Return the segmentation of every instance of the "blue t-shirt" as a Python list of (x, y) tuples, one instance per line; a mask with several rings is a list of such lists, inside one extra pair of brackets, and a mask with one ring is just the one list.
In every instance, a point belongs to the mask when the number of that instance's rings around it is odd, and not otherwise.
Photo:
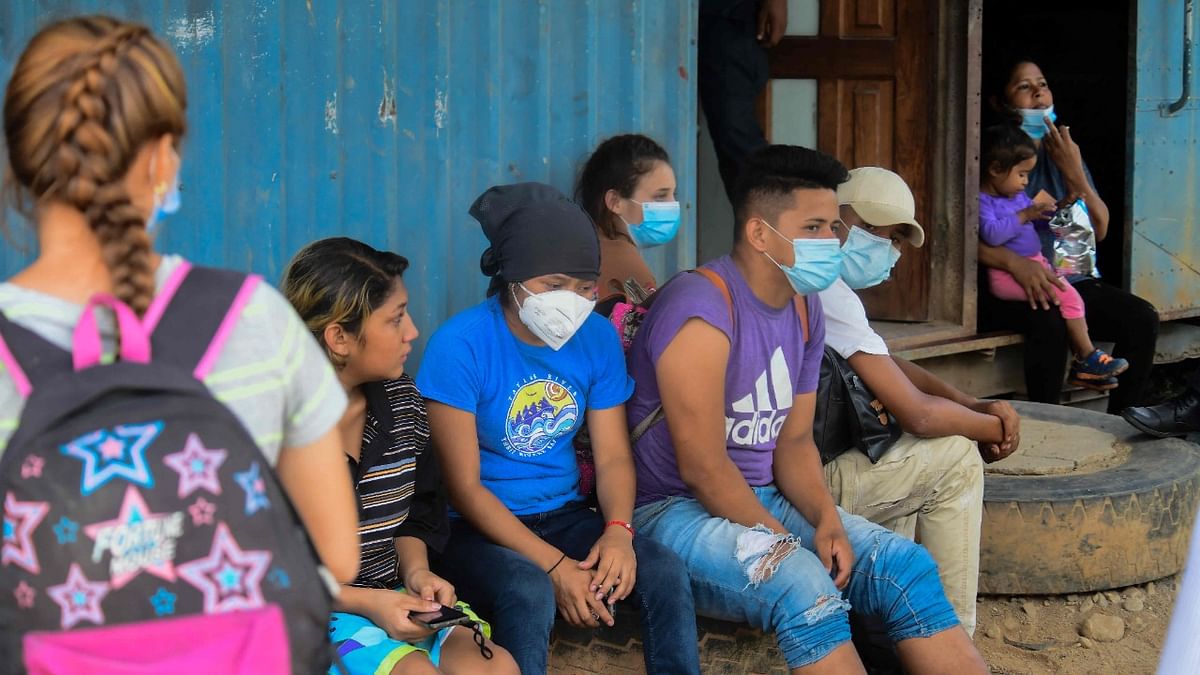
[(425, 398), (474, 414), (480, 450), (480, 482), (518, 516), (543, 513), (582, 499), (578, 489), (579, 473), (572, 441), (589, 409), (605, 409), (623, 404), (633, 392), (633, 381), (626, 373), (622, 348), (613, 326), (601, 316), (593, 314), (560, 350), (526, 344), (513, 335), (505, 320), (497, 295), (449, 319), (429, 340), (416, 382)]

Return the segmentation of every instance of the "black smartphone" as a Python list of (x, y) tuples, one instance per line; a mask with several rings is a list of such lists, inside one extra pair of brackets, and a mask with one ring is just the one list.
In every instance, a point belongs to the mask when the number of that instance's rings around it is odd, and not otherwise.
[(438, 610), (427, 612), (414, 612), (409, 614), (409, 618), (415, 623), (431, 630), (438, 630), (451, 626), (468, 624), (473, 621), (468, 615), (453, 607), (444, 606)]

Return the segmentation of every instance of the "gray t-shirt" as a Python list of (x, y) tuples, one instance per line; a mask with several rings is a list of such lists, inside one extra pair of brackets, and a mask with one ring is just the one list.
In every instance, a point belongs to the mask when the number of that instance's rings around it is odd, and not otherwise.
[[(272, 465), (276, 465), (281, 448), (304, 446), (321, 438), (339, 421), (347, 405), (347, 398), (322, 350), (287, 301), (270, 285), (262, 282), (251, 297), (209, 375), (203, 380), (213, 394), (241, 420)], [(83, 306), (8, 283), (0, 283), (0, 309), (8, 318), (64, 349), (70, 349), (72, 332), (82, 312)], [(7, 370), (0, 363), (0, 455), (17, 426), (24, 404)], [(115, 332), (112, 314), (106, 310), (98, 312), (98, 322), (104, 341), (105, 354), (115, 353)], [(178, 256), (164, 255), (155, 277), (159, 289), (182, 259)]]

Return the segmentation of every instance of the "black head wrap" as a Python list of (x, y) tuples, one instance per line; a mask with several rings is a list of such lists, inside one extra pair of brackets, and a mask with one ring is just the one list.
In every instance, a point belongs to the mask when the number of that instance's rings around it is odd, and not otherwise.
[(548, 274), (562, 274), (579, 279), (592, 280), (599, 277), (599, 242), (593, 222), (584, 210), (553, 187), (540, 183), (529, 182), (491, 187), (477, 198), (469, 212), (480, 224), (490, 244), (481, 257), (480, 266), (483, 274), (492, 278), (488, 291), (489, 296), (496, 294), (509, 282), (518, 282)]

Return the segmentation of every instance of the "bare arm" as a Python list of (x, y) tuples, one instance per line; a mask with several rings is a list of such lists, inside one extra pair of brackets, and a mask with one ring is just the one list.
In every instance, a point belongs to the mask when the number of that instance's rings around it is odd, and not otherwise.
[(894, 414), (904, 430), (919, 437), (936, 437), (952, 435), (962, 435), (977, 441), (1000, 443), (1004, 441), (1003, 427), (998, 417), (977, 413), (947, 398), (926, 394), (914, 385), (891, 357), (857, 352), (848, 361), (855, 372), (885, 407)]
[(561, 614), (573, 625), (595, 627), (599, 625), (596, 617), (612, 626), (612, 619), (606, 605), (592, 594), (592, 572), (543, 540), (525, 526), (480, 480), (480, 454), (475, 414), (430, 400), (427, 405), (430, 426), (442, 466), (450, 503), (478, 530), (497, 544), (521, 554), (548, 573), (555, 589), (555, 600)]
[(479, 447), (474, 414), (433, 401), (427, 401), (428, 417), (441, 464), (450, 502), (477, 529), (496, 543), (522, 554), (544, 570), (548, 569), (558, 561), (563, 552), (548, 544), (522, 524), (497, 497), (480, 482)]
[(841, 523), (841, 519), (827, 485), (819, 454), (812, 436), (812, 428), (816, 399), (815, 392), (796, 396), (792, 407), (776, 441), (773, 468), (776, 487), (815, 529), (813, 547), (838, 588), (844, 588), (848, 582), (854, 558), (853, 552)]
[(986, 267), (1000, 269), (1009, 273), (1023, 287), (1032, 309), (1040, 308), (1047, 310), (1059, 303), (1055, 289), (1065, 290), (1067, 283), (1040, 263), (1023, 257), (1004, 247), (993, 247), (980, 242), (978, 246), (978, 262)]
[[(597, 496), (601, 513), (606, 523), (615, 520), (631, 524), (635, 497), (635, 473), (624, 406), (587, 411), (588, 430), (591, 440), (596, 473)], [(592, 587), (602, 598), (612, 588), (612, 600), (622, 600), (631, 592), (636, 580), (636, 563), (632, 546), (632, 535), (622, 527), (614, 525), (606, 528), (583, 562), (582, 567), (596, 570)]]
[(336, 610), (355, 614), (366, 617), (389, 634), (392, 638), (412, 642), (422, 639), (431, 634), (429, 630), (412, 622), (409, 618), (410, 613), (417, 612), (436, 611), (439, 607), (438, 603), (424, 599), (405, 590), (400, 592), (389, 589), (361, 588), (350, 586), (343, 586), (333, 605)]
[(979, 399), (968, 395), (916, 364), (902, 358), (892, 355), (892, 360), (914, 386), (922, 392), (929, 395), (943, 398), (954, 402), (966, 408), (971, 408), (979, 403)]
[(812, 422), (815, 410), (815, 392), (797, 396), (777, 439), (774, 461), (774, 477), (778, 488), (809, 522), (814, 525), (831, 516), (836, 518), (835, 505), (826, 483), (819, 453), (812, 436)]
[(1047, 154), (1059, 169), (1062, 174), (1070, 195), (1058, 195), (1059, 199), (1077, 195), (1082, 197), (1087, 207), (1097, 241), (1101, 241), (1106, 237), (1110, 214), (1107, 206), (1090, 182), (1085, 171), (1080, 148), (1072, 138), (1068, 127), (1064, 125), (1057, 126), (1047, 123), (1048, 131), (1042, 142), (1046, 144)]
[(724, 409), (725, 371), (730, 349), (729, 341), (721, 331), (701, 319), (692, 318), (684, 324), (658, 359), (655, 369), (667, 423), (681, 477), (693, 495), (710, 514), (749, 527), (762, 524), (779, 533), (787, 532), (782, 524), (763, 507), (728, 454), (725, 442)]
[(322, 562), (340, 584), (352, 581), (358, 573), (359, 557), (358, 516), (352, 481), (336, 426), (316, 441), (308, 445), (283, 449), (275, 470), (282, 484), (307, 530)]
[(624, 405), (601, 410), (588, 410), (587, 415), (588, 429), (591, 440), (597, 480), (597, 496), (601, 511), (606, 520), (619, 520), (631, 523), (635, 494), (635, 473), (628, 433)]

